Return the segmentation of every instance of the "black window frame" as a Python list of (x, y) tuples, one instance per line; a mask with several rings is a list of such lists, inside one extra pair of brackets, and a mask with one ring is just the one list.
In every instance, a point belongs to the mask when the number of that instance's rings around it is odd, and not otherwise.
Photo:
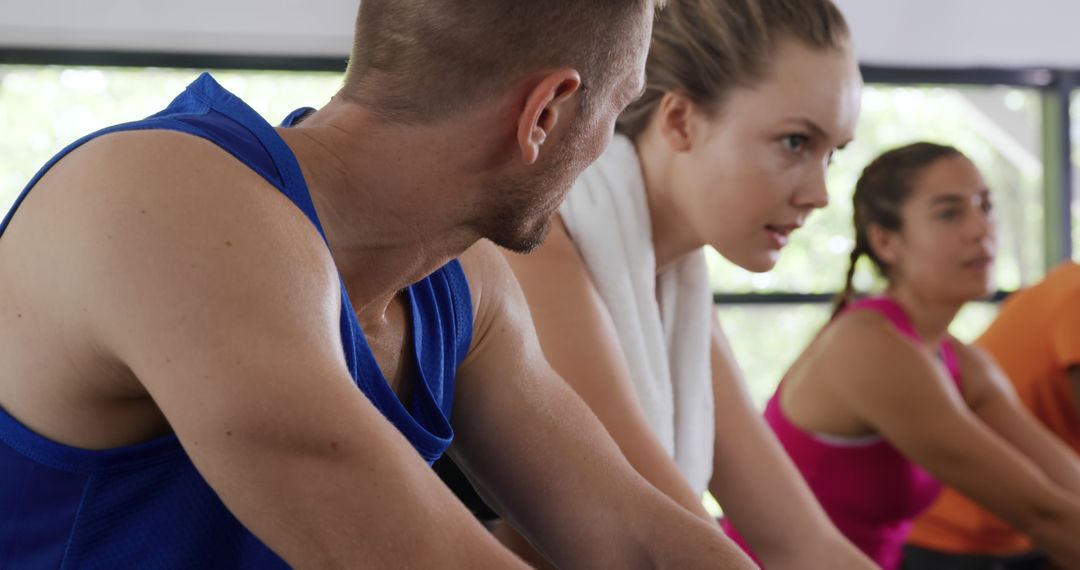
[[(1070, 101), (1074, 90), (1080, 86), (1080, 70), (1048, 68), (1001, 68), (991, 67), (943, 68), (860, 65), (865, 84), (890, 85), (920, 85), (1010, 86), (1037, 90), (1042, 98), (1042, 155), (1044, 170), (1044, 257), (1047, 268), (1073, 257), (1073, 223), (1071, 211), (1074, 196), (1072, 162)], [(60, 65), (106, 67), (134, 67), (274, 71), (344, 72), (348, 61), (345, 57), (305, 56), (301, 57), (228, 54), (123, 51), (111, 50), (49, 49), (0, 47), (0, 64), (21, 65)], [(805, 304), (831, 303), (836, 293), (763, 292), (759, 293), (714, 293), (714, 303), (718, 305)], [(991, 300), (996, 302), (1006, 297), (1010, 291), (998, 291)]]

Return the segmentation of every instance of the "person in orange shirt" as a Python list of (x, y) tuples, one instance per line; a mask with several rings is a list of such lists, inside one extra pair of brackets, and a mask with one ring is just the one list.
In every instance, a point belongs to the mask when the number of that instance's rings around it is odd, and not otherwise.
[[(1004, 303), (998, 316), (977, 343), (994, 357), (1009, 377), (1023, 403), (1041, 422), (1075, 451), (1080, 453), (1080, 264), (1067, 262), (1052, 270), (1040, 283), (1014, 294)], [(946, 489), (919, 520), (910, 536), (906, 556), (907, 568), (913, 570), (962, 569), (982, 570), (1042, 568), (1041, 556), (1033, 552), (1030, 539), (953, 489)]]

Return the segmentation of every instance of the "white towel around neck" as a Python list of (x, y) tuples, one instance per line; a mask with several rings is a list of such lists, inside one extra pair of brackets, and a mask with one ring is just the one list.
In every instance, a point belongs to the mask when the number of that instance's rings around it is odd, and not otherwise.
[(709, 347), (713, 305), (703, 250), (697, 250), (673, 262), (658, 275), (643, 177), (635, 148), (628, 138), (616, 135), (606, 152), (578, 179), (560, 210), (564, 223), (583, 258), (593, 282), (611, 316), (632, 375), (633, 386), (649, 424), (693, 488), (698, 494), (706, 490), (712, 470), (714, 431), (713, 401)]

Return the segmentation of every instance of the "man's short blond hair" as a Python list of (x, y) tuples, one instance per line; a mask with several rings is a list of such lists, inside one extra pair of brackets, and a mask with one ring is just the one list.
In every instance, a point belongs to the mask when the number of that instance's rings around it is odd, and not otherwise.
[(653, 0), (362, 0), (356, 25), (356, 35), (342, 96), (367, 106), (388, 120), (411, 123), (429, 122), (486, 103), (490, 97), (532, 73), (567, 67), (577, 69), (588, 92), (603, 91), (628, 59), (636, 25), (643, 28), (648, 22), (648, 6), (658, 4)]

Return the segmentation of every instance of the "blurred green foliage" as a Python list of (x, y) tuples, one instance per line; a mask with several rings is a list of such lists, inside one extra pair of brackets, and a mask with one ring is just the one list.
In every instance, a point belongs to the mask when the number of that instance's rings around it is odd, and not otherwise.
[[(0, 65), (0, 210), (6, 211), (25, 185), (49, 158), (68, 144), (85, 135), (107, 126), (140, 119), (159, 111), (199, 75), (197, 70), (145, 68), (76, 68), (56, 66)], [(339, 89), (342, 79), (341, 74), (315, 72), (222, 71), (212, 73), (217, 80), (274, 124), (298, 106), (322, 106)]]
[[(1041, 157), (1010, 139), (1008, 130), (998, 125), (1003, 119), (1038, 130), (1040, 103), (1037, 91), (1002, 87), (876, 86), (865, 88), (862, 114), (855, 141), (837, 155), (829, 176), (831, 206), (814, 214), (807, 226), (795, 234), (776, 269), (763, 275), (746, 272), (709, 251), (711, 280), (716, 291), (739, 293), (774, 292), (832, 292), (841, 286), (852, 241), (850, 195), (861, 168), (882, 151), (914, 140), (930, 140), (955, 145), (979, 165), (994, 191), (1000, 227), (1000, 248), (996, 274), (999, 289), (1014, 289), (1043, 275)], [(5, 211), (43, 162), (70, 142), (101, 127), (146, 117), (162, 108), (199, 74), (196, 70), (0, 65), (0, 210)], [(825, 322), (830, 308), (822, 304), (800, 305), (730, 305), (717, 308), (756, 403), (763, 404), (793, 359)], [(321, 106), (340, 86), (342, 74), (312, 72), (214, 71), (215, 78), (274, 123), (298, 106)], [(978, 303), (966, 307), (954, 324), (954, 335), (969, 340), (977, 336), (994, 315), (994, 305)], [(878, 285), (869, 266), (857, 272), (856, 285), (865, 291)], [(1080, 165), (1080, 137), (1073, 146), (1076, 163)], [(1074, 236), (1080, 251), (1080, 228)]]

